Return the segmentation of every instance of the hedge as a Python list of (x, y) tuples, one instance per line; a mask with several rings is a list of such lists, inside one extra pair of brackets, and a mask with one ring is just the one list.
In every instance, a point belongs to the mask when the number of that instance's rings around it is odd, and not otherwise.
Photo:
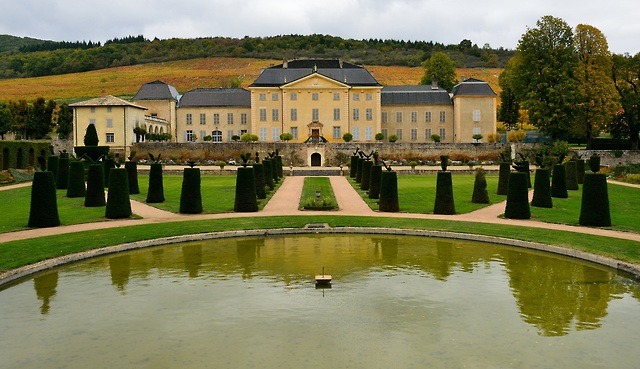
[(394, 171), (382, 171), (381, 176), (381, 180), (379, 202), (379, 211), (384, 212), (398, 212), (399, 210), (398, 190), (397, 181), (397, 173)]
[(56, 189), (55, 180), (52, 172), (46, 171), (44, 172), (38, 172), (34, 173), (34, 179), (32, 185), (31, 192), (30, 215), (29, 213), (28, 227), (34, 227), (38, 228), (59, 226), (60, 222), (57, 205)]
[(69, 171), (67, 190), (66, 196), (69, 198), (83, 197), (86, 195), (85, 178), (84, 163), (81, 161), (74, 160), (70, 162)]
[(434, 209), (434, 214), (452, 215), (455, 214), (455, 206), (453, 194), (452, 176), (451, 172), (438, 171), (437, 175), (436, 190)]
[(365, 191), (369, 190), (370, 186), (371, 170), (373, 163), (369, 160), (365, 160), (362, 164), (362, 173), (360, 185), (360, 189)]
[(131, 161), (127, 161), (129, 162), (125, 162), (125, 169), (127, 173), (128, 178), (129, 190), (129, 194), (140, 194), (139, 186), (137, 170), (137, 162)]
[(162, 163), (150, 163), (149, 180), (148, 191), (146, 201), (148, 203), (161, 203), (165, 201), (163, 183), (162, 167)]
[(258, 199), (266, 199), (266, 186), (265, 175), (264, 164), (260, 163), (253, 164), (256, 191), (256, 195)]
[(553, 206), (550, 183), (550, 174), (548, 169), (538, 168), (535, 173), (534, 186), (534, 190), (533, 197), (531, 202), (531, 206), (546, 208), (552, 208)]
[(577, 169), (577, 165), (576, 161), (571, 160), (565, 163), (566, 178), (566, 182), (567, 190), (579, 190), (578, 178)]
[(104, 167), (102, 163), (95, 163), (90, 165), (88, 169), (86, 193), (84, 207), (94, 207), (105, 206), (106, 202), (105, 203), (104, 184)]
[(382, 169), (382, 165), (378, 164), (374, 164), (371, 169), (370, 180), (370, 184), (368, 194), (369, 199), (378, 199), (380, 194), (381, 179)]
[(183, 178), (181, 190), (179, 213), (198, 214), (203, 212), (201, 190), (201, 174), (199, 168), (185, 168), (183, 172)]
[(528, 192), (527, 177), (526, 173), (520, 172), (514, 172), (510, 174), (506, 204), (504, 216), (509, 219), (530, 219), (531, 216), (528, 198)]
[(499, 166), (499, 175), (497, 191), (497, 195), (506, 195), (508, 191), (508, 187), (509, 175), (511, 171), (511, 164), (507, 162), (501, 162)]
[(255, 181), (254, 172), (252, 167), (241, 167), (237, 169), (236, 186), (236, 190), (234, 204), (234, 212), (257, 212), (258, 210), (257, 197), (255, 189)]
[(486, 173), (484, 169), (478, 168), (476, 170), (474, 184), (474, 188), (471, 201), (472, 203), (483, 204), (489, 204), (490, 201), (487, 189)]
[(38, 165), (37, 160), (38, 155), (47, 158), (51, 155), (50, 150), (51, 145), (49, 141), (0, 141), (0, 162), (2, 165), (2, 170), (7, 170), (11, 168), (18, 169), (25, 169), (29, 167), (35, 167)]
[(609, 204), (607, 183), (605, 174), (595, 173), (586, 173), (584, 179), (581, 207), (579, 219), (579, 225), (586, 226), (607, 227), (611, 226), (610, 208)]
[(67, 189), (68, 185), (69, 175), (69, 170), (70, 160), (68, 156), (66, 157), (60, 157), (58, 161), (58, 169), (56, 177), (56, 185), (57, 189)]
[(568, 198), (568, 195), (566, 183), (566, 167), (562, 164), (556, 164), (553, 168), (552, 178), (551, 193), (551, 197), (562, 198)]
[(126, 170), (123, 168), (112, 168), (110, 172), (109, 188), (108, 193), (105, 211), (105, 217), (109, 219), (116, 219), (127, 218), (132, 215), (129, 193), (128, 176)]
[(356, 155), (352, 155), (351, 157), (350, 165), (349, 170), (350, 168), (349, 177), (352, 178), (356, 179), (358, 161), (359, 157)]

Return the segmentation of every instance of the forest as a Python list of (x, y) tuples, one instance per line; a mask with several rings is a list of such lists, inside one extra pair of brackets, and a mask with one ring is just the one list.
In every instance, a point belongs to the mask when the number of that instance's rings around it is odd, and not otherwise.
[(89, 71), (121, 66), (211, 57), (234, 57), (272, 59), (288, 59), (310, 57), (338, 58), (358, 64), (375, 65), (419, 66), (435, 52), (444, 51), (459, 68), (492, 67), (503, 67), (514, 54), (514, 50), (493, 49), (487, 44), (480, 47), (466, 39), (455, 45), (446, 45), (431, 41), (384, 40), (380, 39), (356, 40), (327, 35), (309, 35), (285, 35), (269, 37), (256, 37), (232, 38), (218, 37), (187, 39), (147, 39), (141, 35), (109, 40), (104, 43), (88, 41), (62, 42), (39, 40), (0, 35), (0, 79), (45, 76)]

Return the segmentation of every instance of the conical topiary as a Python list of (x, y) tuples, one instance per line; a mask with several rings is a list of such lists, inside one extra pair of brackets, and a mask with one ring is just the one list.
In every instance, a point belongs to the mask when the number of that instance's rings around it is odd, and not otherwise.
[(263, 159), (264, 175), (265, 183), (269, 190), (273, 190), (275, 186), (273, 178), (273, 166), (271, 160), (272, 159), (265, 159), (264, 161)]
[(518, 172), (512, 172), (509, 177), (509, 181), (506, 205), (504, 216), (509, 219), (530, 219), (531, 216), (528, 198), (528, 192), (527, 177), (526, 173)]
[(583, 159), (579, 159), (576, 161), (577, 171), (577, 176), (578, 184), (583, 184), (585, 172), (585, 162)]
[(283, 178), (283, 165), (282, 156), (278, 155), (276, 157), (276, 161), (277, 175), (280, 179)]
[(165, 201), (164, 192), (163, 182), (162, 163), (150, 163), (149, 182), (146, 203), (161, 203)]
[(109, 187), (105, 211), (105, 217), (109, 219), (118, 219), (127, 218), (132, 215), (129, 193), (128, 176), (126, 170), (123, 168), (114, 168), (110, 170), (110, 177)]
[(109, 178), (111, 171), (110, 172), (111, 169), (116, 167), (115, 162), (116, 161), (112, 158), (105, 157), (104, 159), (103, 157), (104, 173), (104, 178), (105, 182), (104, 185), (107, 189), (108, 188), (110, 181), (109, 183)]
[(257, 163), (253, 165), (254, 172), (256, 191), (256, 195), (258, 199), (266, 199), (266, 187), (264, 167), (263, 163)]
[(508, 184), (509, 176), (511, 169), (511, 164), (507, 162), (501, 162), (499, 166), (499, 175), (497, 193), (499, 195), (506, 195), (508, 191)]
[(86, 194), (86, 190), (84, 176), (84, 162), (74, 160), (70, 162), (69, 169), (67, 192), (66, 196), (69, 198), (84, 197)]
[(394, 171), (382, 171), (381, 176), (381, 180), (379, 202), (379, 211), (384, 212), (398, 212), (399, 210), (398, 190), (397, 183), (397, 173)]
[(57, 180), (57, 176), (59, 164), (59, 156), (54, 155), (47, 157), (47, 171), (53, 172), (52, 173), (54, 177), (54, 180)]
[(474, 188), (471, 202), (481, 204), (489, 204), (490, 201), (487, 189), (486, 173), (484, 169), (477, 167), (475, 175)]
[(360, 184), (360, 189), (365, 191), (369, 190), (370, 186), (371, 169), (373, 164), (371, 160), (367, 160), (363, 162), (362, 167), (362, 176)]
[(352, 155), (351, 157), (350, 165), (349, 170), (350, 168), (349, 177), (352, 178), (356, 179), (358, 161), (359, 157), (356, 155)]
[(67, 189), (69, 176), (69, 170), (70, 160), (68, 156), (59, 158), (58, 165), (58, 170), (56, 176), (56, 189)]
[(549, 169), (540, 168), (535, 171), (534, 190), (533, 197), (531, 202), (531, 206), (546, 208), (552, 208), (553, 205), (552, 200), (550, 182), (550, 178)]
[(436, 191), (434, 209), (434, 214), (452, 215), (455, 214), (455, 208), (451, 172), (438, 171), (437, 176)]
[(380, 194), (381, 179), (382, 169), (382, 165), (378, 164), (374, 164), (371, 169), (370, 180), (370, 184), (368, 194), (369, 199), (378, 199)]
[(271, 171), (272, 177), (274, 184), (275, 185), (279, 180), (278, 174), (278, 170), (277, 165), (278, 167), (278, 162), (276, 158), (274, 157), (273, 157), (269, 160), (271, 164)]
[(606, 179), (606, 175), (598, 173), (586, 173), (584, 179), (582, 194), (581, 207), (579, 220), (579, 224), (583, 226), (608, 227), (612, 225), (611, 221), (609, 200), (608, 199), (608, 191)]
[(364, 158), (359, 158), (357, 163), (356, 182), (356, 183), (360, 184), (362, 180), (362, 170), (365, 160)]
[(517, 171), (527, 174), (527, 180), (528, 188), (532, 187), (530, 176), (529, 161), (527, 160), (523, 160), (521, 161), (516, 163)]
[(590, 157), (589, 162), (589, 166), (590, 170), (594, 173), (598, 173), (600, 169), (600, 165), (601, 159), (599, 155), (598, 154), (594, 154)]
[(566, 179), (566, 184), (567, 190), (577, 190), (579, 189), (577, 173), (577, 165), (576, 161), (571, 160), (565, 163)]
[(127, 173), (128, 177), (129, 189), (129, 194), (140, 194), (139, 186), (137, 168), (137, 162), (133, 161), (129, 161), (125, 163), (125, 169)]
[(35, 172), (32, 184), (30, 210), (28, 223), (28, 227), (34, 227), (38, 228), (59, 226), (60, 222), (57, 205), (56, 185), (53, 173), (49, 171), (43, 172)]
[(566, 170), (564, 164), (556, 164), (553, 168), (552, 180), (551, 191), (551, 196), (557, 198), (568, 198), (568, 195), (566, 183)]
[(85, 146), (97, 146), (99, 142), (97, 131), (94, 124), (92, 123), (87, 126), (87, 127), (84, 138), (84, 142), (83, 140)]
[(104, 193), (105, 189), (104, 184), (104, 167), (102, 163), (97, 163), (89, 165), (87, 179), (87, 184), (84, 207), (92, 207), (105, 206), (106, 202)]
[(178, 212), (188, 214), (198, 214), (203, 212), (201, 192), (201, 179), (200, 168), (185, 168), (183, 172), (183, 177), (180, 200), (180, 208)]
[(236, 183), (236, 189), (234, 207), (234, 211), (239, 212), (257, 212), (258, 210), (257, 198), (255, 188), (255, 179), (253, 169), (252, 167), (240, 167), (237, 172)]

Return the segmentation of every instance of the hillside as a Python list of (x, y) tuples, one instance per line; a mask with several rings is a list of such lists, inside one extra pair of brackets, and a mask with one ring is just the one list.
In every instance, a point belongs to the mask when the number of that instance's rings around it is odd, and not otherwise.
[(17, 51), (22, 47), (41, 44), (46, 41), (27, 37), (20, 37), (2, 34), (0, 37), (0, 53), (11, 51)]
[[(283, 62), (279, 60), (274, 60), (239, 58), (203, 58), (196, 59), (110, 68), (94, 71), (51, 76), (28, 78), (19, 78), (0, 80), (0, 101), (17, 100), (21, 99), (32, 100), (38, 97), (71, 102), (98, 96), (103, 92), (127, 98), (133, 96), (142, 84), (156, 80), (161, 80), (174, 86), (182, 93), (197, 87), (227, 87), (232, 79), (241, 76), (243, 87), (249, 86), (265, 67)], [(423, 74), (422, 67), (382, 66), (365, 66), (382, 85), (401, 85), (418, 84)], [(497, 93), (499, 91), (498, 78), (502, 68), (466, 68), (457, 70), (458, 77), (477, 78), (488, 82)]]

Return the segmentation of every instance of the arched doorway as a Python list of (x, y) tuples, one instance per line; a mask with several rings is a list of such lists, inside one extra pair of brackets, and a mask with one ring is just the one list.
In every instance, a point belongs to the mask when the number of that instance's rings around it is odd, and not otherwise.
[(320, 153), (312, 153), (310, 159), (311, 157), (311, 166), (314, 167), (318, 167), (322, 165), (322, 157)]
[(16, 156), (16, 169), (24, 169), (23, 150), (22, 148), (18, 148)]
[(8, 148), (4, 148), (3, 151), (2, 170), (6, 170), (9, 169), (10, 157), (9, 158), (10, 152)]

